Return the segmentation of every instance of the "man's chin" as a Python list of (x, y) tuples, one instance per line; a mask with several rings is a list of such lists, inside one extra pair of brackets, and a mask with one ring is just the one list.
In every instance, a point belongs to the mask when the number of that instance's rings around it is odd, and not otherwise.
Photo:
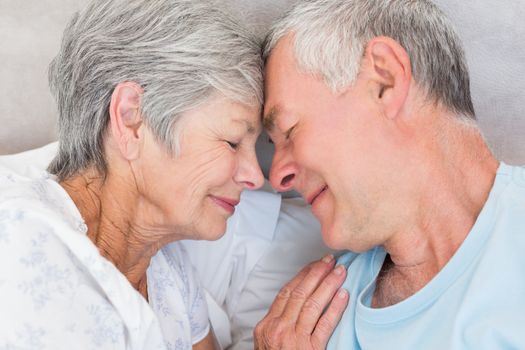
[(328, 227), (321, 222), (321, 232), (322, 238), (326, 246), (331, 249), (338, 250), (345, 250), (349, 249), (343, 244), (343, 238), (340, 231), (336, 231), (338, 230), (332, 225)]
[(351, 251), (357, 253), (362, 253), (368, 251), (375, 246), (371, 246), (369, 242), (365, 242), (356, 235), (349, 231), (344, 229), (340, 226), (334, 224), (330, 225), (325, 225), (321, 221), (321, 232), (322, 238), (326, 246), (331, 249), (338, 250), (346, 250)]

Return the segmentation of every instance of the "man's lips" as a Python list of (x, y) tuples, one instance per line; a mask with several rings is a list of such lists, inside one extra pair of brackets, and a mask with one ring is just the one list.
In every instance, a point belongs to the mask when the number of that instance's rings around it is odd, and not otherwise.
[(327, 186), (325, 186), (322, 188), (317, 192), (308, 197), (307, 201), (311, 206), (315, 200), (329, 187)]
[(239, 199), (232, 199), (230, 198), (213, 196), (211, 195), (210, 197), (214, 202), (228, 211), (228, 212), (233, 213), (235, 210), (235, 206), (239, 203)]

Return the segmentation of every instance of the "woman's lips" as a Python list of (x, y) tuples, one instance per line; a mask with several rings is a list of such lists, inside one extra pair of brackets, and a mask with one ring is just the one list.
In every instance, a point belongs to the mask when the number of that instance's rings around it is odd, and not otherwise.
[(239, 203), (239, 200), (231, 199), (222, 197), (210, 196), (210, 197), (214, 203), (225, 209), (228, 213), (233, 214), (235, 210), (235, 206)]

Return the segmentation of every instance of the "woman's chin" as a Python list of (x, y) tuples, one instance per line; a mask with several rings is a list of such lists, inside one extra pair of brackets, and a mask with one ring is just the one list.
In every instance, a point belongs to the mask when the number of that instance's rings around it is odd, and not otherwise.
[(201, 231), (198, 238), (197, 236), (195, 239), (213, 241), (217, 240), (223, 237), (226, 232), (227, 228), (227, 221), (225, 220), (216, 220), (218, 221), (205, 226), (207, 226), (207, 228)]

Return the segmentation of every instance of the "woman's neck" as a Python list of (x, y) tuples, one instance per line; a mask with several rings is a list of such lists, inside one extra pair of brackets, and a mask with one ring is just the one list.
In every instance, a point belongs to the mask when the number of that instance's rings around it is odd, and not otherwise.
[(72, 199), (80, 212), (88, 228), (88, 236), (98, 249), (101, 255), (114, 264), (126, 277), (132, 285), (136, 289), (147, 299), (146, 271), (149, 266), (151, 258), (156, 254), (164, 242), (166, 235), (153, 229), (155, 226), (141, 221), (142, 215), (138, 215), (138, 209), (143, 204), (134, 184), (125, 178), (119, 177), (116, 181), (109, 176), (104, 177), (96, 169), (89, 169), (60, 183)]

